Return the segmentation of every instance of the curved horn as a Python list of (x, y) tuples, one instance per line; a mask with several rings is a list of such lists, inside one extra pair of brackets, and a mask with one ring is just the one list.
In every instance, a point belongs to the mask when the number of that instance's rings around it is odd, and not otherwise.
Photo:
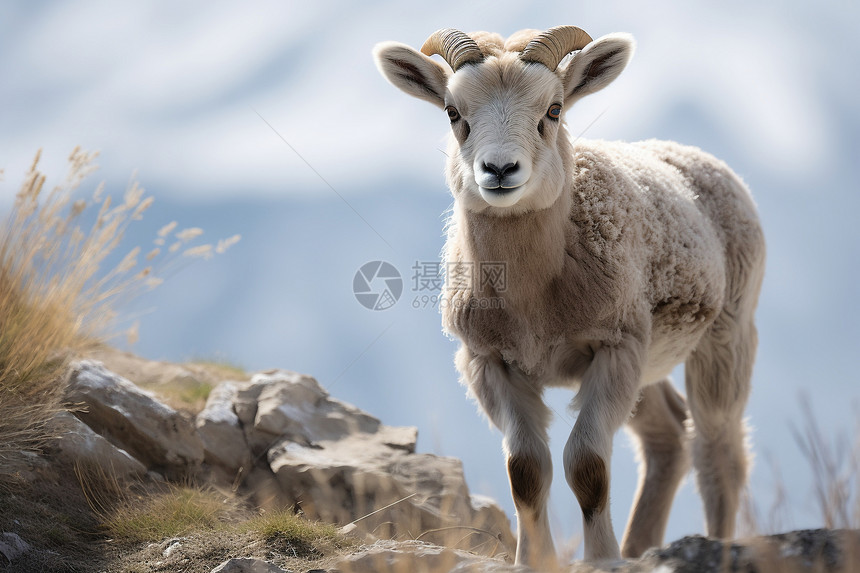
[(484, 56), (476, 42), (466, 34), (456, 29), (447, 28), (439, 30), (432, 34), (421, 48), (421, 52), (428, 56), (435, 54), (440, 54), (455, 72), (462, 66), (467, 63), (478, 63), (484, 60)]
[(583, 48), (593, 40), (584, 30), (574, 26), (559, 26), (552, 28), (538, 35), (528, 43), (520, 55), (520, 59), (527, 62), (535, 62), (543, 64), (552, 71), (556, 70), (562, 59), (571, 52)]

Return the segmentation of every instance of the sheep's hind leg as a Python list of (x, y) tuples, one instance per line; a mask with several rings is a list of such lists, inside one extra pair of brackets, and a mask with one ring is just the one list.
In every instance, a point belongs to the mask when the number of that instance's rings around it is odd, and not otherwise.
[(573, 404), (581, 409), (564, 450), (565, 473), (568, 483), (576, 496), (582, 510), (584, 531), (584, 548), (586, 560), (620, 559), (620, 551), (612, 526), (609, 507), (610, 469), (613, 435), (630, 415), (639, 392), (642, 347), (638, 341), (627, 339), (617, 346), (605, 347), (598, 350), (583, 377), (581, 387)]
[(741, 491), (747, 479), (748, 459), (743, 415), (750, 388), (750, 381), (757, 339), (755, 327), (751, 319), (740, 321), (734, 317), (741, 313), (722, 311), (685, 364), (687, 396), (695, 428), (692, 451), (693, 463), (696, 469), (698, 488), (704, 503), (708, 536), (727, 539), (733, 536)]
[(496, 359), (472, 355), (464, 346), (457, 355), (457, 365), (471, 392), (490, 419), (504, 434), (503, 444), (512, 495), (516, 510), (518, 527), (517, 534), (516, 564), (525, 564), (539, 571), (555, 570), (558, 564), (548, 522), (547, 504), (552, 476), (552, 465), (547, 433), (551, 413), (542, 400), (542, 389), (515, 367)]
[(628, 427), (639, 441), (639, 482), (634, 503), (622, 542), (622, 556), (630, 558), (640, 557), (645, 550), (662, 544), (673, 499), (690, 463), (686, 430), (687, 409), (685, 400), (673, 387), (667, 379), (643, 389), (633, 415), (628, 422)]

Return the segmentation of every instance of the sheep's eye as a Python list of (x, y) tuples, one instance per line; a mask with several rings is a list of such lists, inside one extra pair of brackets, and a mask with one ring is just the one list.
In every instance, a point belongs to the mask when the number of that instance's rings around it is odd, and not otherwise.
[(448, 105), (445, 109), (449, 118), (452, 123), (457, 121), (461, 118), (460, 114), (457, 109), (453, 106)]
[(548, 109), (546, 116), (553, 120), (559, 120), (562, 110), (562, 106), (557, 103), (553, 103)]

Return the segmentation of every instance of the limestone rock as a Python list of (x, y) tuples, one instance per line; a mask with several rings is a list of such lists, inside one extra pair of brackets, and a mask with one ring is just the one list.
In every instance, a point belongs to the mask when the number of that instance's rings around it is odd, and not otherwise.
[(172, 539), (167, 541), (167, 546), (162, 552), (162, 556), (165, 558), (170, 558), (173, 554), (182, 549), (182, 539)]
[(379, 429), (380, 421), (355, 407), (332, 398), (313, 377), (286, 371), (277, 371), (270, 374), (258, 374), (253, 377), (251, 383), (263, 386), (259, 395), (254, 423), (255, 430), (275, 435), (285, 435), (296, 441), (311, 443), (323, 440), (335, 440), (357, 432), (372, 433)]
[(407, 427), (385, 426), (384, 425), (379, 428), (380, 441), (390, 448), (399, 449), (409, 453), (414, 453), (417, 442), (417, 427)]
[(264, 456), (277, 480), (280, 506), (298, 506), (308, 517), (342, 525), (356, 523), (348, 529), (380, 537), (391, 537), (405, 533), (416, 535), (427, 532), (428, 540), (439, 543), (455, 543), (462, 540), (462, 548), (482, 547), (495, 553), (513, 552), (514, 542), (507, 518), (498, 506), (483, 500), (473, 505), (459, 460), (415, 453), (417, 429), (385, 426), (376, 418), (351, 405), (332, 398), (313, 377), (285, 371), (272, 371), (255, 375), (250, 382), (238, 384), (232, 399), (234, 413), (254, 456)]
[(210, 572), (213, 573), (290, 573), (290, 571), (281, 568), (271, 563), (257, 559), (247, 558), (232, 558), (222, 563)]
[(169, 477), (182, 477), (194, 472), (204, 458), (203, 445), (190, 422), (175, 410), (161, 403), (150, 393), (139, 388), (129, 381), (105, 369), (101, 363), (88, 360), (83, 360), (72, 364), (66, 396), (66, 401), (72, 404), (82, 403), (86, 409), (76, 415), (94, 430), (128, 452), (151, 469), (165, 473)]
[(417, 429), (383, 426), (378, 419), (353, 406), (332, 398), (313, 377), (283, 370), (275, 370), (256, 374), (248, 382), (236, 383), (237, 391), (232, 399), (233, 410), (244, 433), (246, 442), (253, 457), (265, 457), (270, 447), (286, 438), (297, 443), (311, 445), (319, 441), (336, 440), (355, 433), (382, 433), (392, 448), (414, 451), (417, 438)]
[(248, 382), (223, 382), (214, 388), (193, 426), (179, 414), (127, 380), (90, 361), (80, 361), (73, 366), (67, 397), (69, 402), (83, 402), (88, 408), (78, 416), (89, 426), (145, 464), (150, 471), (161, 472), (170, 480), (194, 470), (205, 459), (215, 472), (207, 474), (213, 480), (224, 470), (241, 478), (237, 483), (253, 496), (258, 506), (270, 508), (299, 507), (309, 518), (352, 527), (359, 536), (392, 537), (401, 535), (420, 536), (425, 541), (467, 549), (479, 548), (490, 555), (512, 555), (515, 544), (506, 515), (491, 501), (469, 494), (460, 460), (416, 453), (417, 429), (385, 426), (378, 419), (352, 405), (336, 400), (311, 376), (278, 370), (257, 374)]
[(308, 447), (285, 439), (269, 451), (269, 462), (288, 501), (297, 505), (311, 518), (339, 524), (355, 523), (359, 532), (371, 532), (378, 537), (425, 534), (427, 540), (442, 544), (455, 544), (466, 549), (479, 547), (493, 555), (512, 553), (515, 545), (508, 520), (500, 509), (483, 499), (478, 507), (472, 503), (459, 460), (426, 454), (411, 454), (385, 444), (385, 433), (371, 434), (359, 433), (339, 440), (322, 441)]
[[(498, 541), (504, 546), (510, 549), (512, 557), (514, 553), (515, 541), (513, 536), (507, 538), (507, 532), (510, 528), (510, 523), (506, 515), (495, 499), (483, 495), (471, 494), (469, 498), (473, 516), (471, 525), (477, 529), (490, 532), (495, 535)], [(507, 529), (501, 525), (506, 525)]]
[(286, 500), (284, 494), (276, 477), (266, 463), (261, 465), (257, 465), (247, 474), (243, 478), (243, 491), (248, 493), (254, 506), (268, 510), (274, 511), (281, 510), (292, 505), (292, 502)]
[(100, 468), (111, 475), (123, 479), (138, 477), (146, 474), (147, 470), (145, 466), (128, 454), (125, 450), (119, 449), (74, 416), (67, 412), (62, 412), (53, 417), (51, 430), (57, 437), (49, 444), (48, 449), (54, 451), (57, 458), (71, 464), (80, 464), (89, 465)]
[(239, 418), (234, 409), (234, 401), (239, 390), (237, 382), (223, 382), (211, 391), (203, 410), (197, 415), (195, 425), (203, 445), (206, 461), (234, 472), (241, 468), (250, 469), (252, 456)]
[(15, 533), (5, 532), (0, 535), (0, 553), (8, 562), (12, 562), (18, 559), (30, 551), (30, 545)]

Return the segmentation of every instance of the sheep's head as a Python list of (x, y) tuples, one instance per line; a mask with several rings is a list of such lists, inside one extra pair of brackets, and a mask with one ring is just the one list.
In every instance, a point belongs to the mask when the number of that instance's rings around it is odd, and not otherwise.
[[(603, 88), (616, 78), (625, 67), (633, 51), (633, 39), (627, 34), (612, 34), (593, 40), (581, 29), (571, 26), (560, 26), (541, 33), (535, 30), (523, 30), (504, 40), (498, 35), (481, 32), (470, 35), (451, 29), (437, 31), (425, 43), (420, 52), (404, 44), (385, 42), (376, 46), (374, 53), (379, 70), (393, 84), (408, 94), (430, 102), (444, 110), (450, 120), (453, 133), (449, 156), (449, 184), (456, 198), (472, 211), (490, 210), (501, 215), (545, 208), (554, 203), (564, 186), (564, 161), (562, 156), (568, 144), (562, 129), (565, 111), (579, 98)], [(431, 58), (435, 53), (443, 57), (448, 66)], [(577, 52), (567, 61), (562, 63), (571, 52)]]

